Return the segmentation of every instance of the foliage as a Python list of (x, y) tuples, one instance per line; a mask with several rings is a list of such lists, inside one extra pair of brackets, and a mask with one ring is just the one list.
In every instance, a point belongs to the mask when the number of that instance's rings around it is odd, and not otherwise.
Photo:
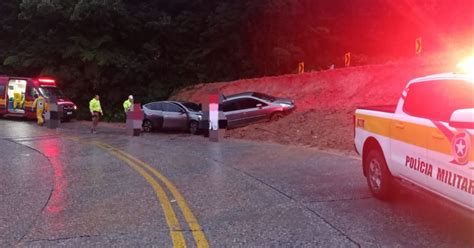
[[(438, 1), (424, 0), (383, 1), (371, 0), (336, 1), (328, 0), (239, 0), (144, 0), (140, 1), (124, 0), (1, 0), (0, 5), (0, 74), (28, 76), (48, 75), (56, 77), (65, 91), (87, 114), (87, 103), (94, 93), (100, 94), (106, 114), (114, 120), (121, 111), (121, 102), (131, 93), (141, 102), (165, 99), (176, 89), (200, 82), (225, 81), (249, 77), (295, 73), (298, 63), (304, 61), (307, 70), (327, 69), (331, 64), (342, 66), (344, 53), (349, 51), (358, 56), (353, 61), (363, 64), (412, 54), (414, 38), (421, 36), (432, 44), (443, 45), (438, 33), (472, 30), (472, 2), (467, 0)], [(446, 12), (447, 18), (435, 18)]]

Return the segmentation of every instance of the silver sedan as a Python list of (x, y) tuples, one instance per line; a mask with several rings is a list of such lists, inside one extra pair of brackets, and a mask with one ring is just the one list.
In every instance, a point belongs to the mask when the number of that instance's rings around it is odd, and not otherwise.
[(144, 105), (143, 108), (144, 114), (143, 127), (144, 131), (149, 132), (156, 130), (179, 130), (188, 131), (193, 134), (195, 134), (199, 132), (198, 124), (202, 117), (201, 107), (195, 103), (175, 101), (160, 101), (158, 102), (152, 102)]
[(232, 128), (246, 125), (252, 123), (268, 120), (277, 120), (294, 109), (295, 105), (293, 100), (286, 98), (279, 98), (256, 92), (246, 92), (234, 95), (226, 96), (222, 104), (222, 108), (227, 119), (227, 127)]

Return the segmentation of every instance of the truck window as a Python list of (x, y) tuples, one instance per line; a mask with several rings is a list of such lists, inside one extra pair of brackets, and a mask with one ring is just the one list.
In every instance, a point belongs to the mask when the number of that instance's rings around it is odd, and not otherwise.
[(406, 100), (403, 107), (403, 111), (408, 114), (413, 116), (430, 119), (431, 120), (448, 122), (451, 115), (455, 110), (467, 108), (474, 108), (474, 83), (458, 80), (445, 80), (443, 81), (437, 81), (418, 83), (413, 84), (409, 87)]
[(4, 85), (0, 85), (0, 97), (3, 97), (4, 95), (5, 86)]
[(64, 97), (64, 96), (63, 92), (59, 89), (55, 87), (40, 87), (39, 90), (44, 97), (48, 98), (52, 96), (56, 96), (54, 97), (60, 98)]

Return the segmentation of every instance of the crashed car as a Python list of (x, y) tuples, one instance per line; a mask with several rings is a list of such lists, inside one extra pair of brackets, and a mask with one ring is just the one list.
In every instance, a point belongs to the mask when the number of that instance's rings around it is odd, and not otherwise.
[(222, 110), (223, 110), (227, 120), (227, 128), (234, 128), (262, 121), (274, 121), (281, 118), (293, 110), (295, 107), (294, 101), (287, 98), (280, 98), (257, 92), (246, 92), (233, 95), (225, 96), (222, 105)]
[(143, 105), (144, 117), (142, 127), (145, 132), (149, 132), (159, 130), (178, 130), (187, 131), (192, 134), (197, 134), (199, 130), (198, 124), (202, 118), (201, 106), (192, 102), (172, 101), (160, 101), (156, 102), (153, 102)]

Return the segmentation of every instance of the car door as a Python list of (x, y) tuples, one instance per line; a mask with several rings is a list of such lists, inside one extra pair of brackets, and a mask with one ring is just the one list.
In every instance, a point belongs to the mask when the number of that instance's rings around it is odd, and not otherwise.
[(32, 119), (36, 118), (36, 114), (35, 111), (36, 111), (33, 107), (34, 99), (35, 101), (34, 95), (38, 93), (33, 84), (31, 81), (28, 81), (28, 82), (25, 95), (25, 111), (26, 117)]
[(163, 108), (162, 103), (158, 102), (154, 102), (145, 105), (145, 118), (146, 118), (152, 122), (154, 128), (159, 129), (163, 128)]
[(242, 99), (238, 98), (240, 99), (234, 99), (225, 101), (222, 108), (227, 119), (227, 126), (230, 128), (236, 127), (240, 125), (244, 117), (244, 116), (240, 108), (240, 104), (242, 100)]
[(428, 138), (429, 142), (428, 151), (429, 163), (436, 167), (429, 187), (433, 190), (453, 200), (469, 207), (474, 208), (474, 198), (469, 190), (470, 184), (468, 183), (474, 179), (474, 166), (472, 150), (472, 146), (474, 130), (465, 128), (455, 128), (449, 125), (449, 120), (453, 112), (460, 109), (474, 108), (474, 83), (460, 80), (442, 80), (429, 83), (433, 99), (437, 99), (432, 104), (432, 108), (437, 110), (433, 114), (431, 127)]
[(187, 127), (188, 123), (188, 116), (186, 112), (183, 108), (176, 104), (175, 103), (167, 102), (168, 103), (163, 103), (163, 118), (164, 116), (163, 128), (176, 130), (177, 129), (184, 129)]
[(244, 124), (248, 124), (252, 123), (257, 122), (266, 118), (266, 113), (265, 115), (267, 104), (264, 103), (256, 99), (248, 97), (242, 99), (240, 103), (240, 107), (242, 115), (242, 119), (241, 123)]
[(430, 121), (427, 117), (429, 116), (431, 99), (425, 90), (422, 83), (417, 83), (410, 86), (407, 90), (407, 96), (404, 101), (403, 105), (403, 109), (397, 111), (390, 125), (390, 156), (393, 167), (392, 169), (395, 173), (408, 180), (420, 186), (427, 187), (431, 179), (432, 169), (428, 168), (427, 164), (427, 148), (428, 142), (427, 138)]

